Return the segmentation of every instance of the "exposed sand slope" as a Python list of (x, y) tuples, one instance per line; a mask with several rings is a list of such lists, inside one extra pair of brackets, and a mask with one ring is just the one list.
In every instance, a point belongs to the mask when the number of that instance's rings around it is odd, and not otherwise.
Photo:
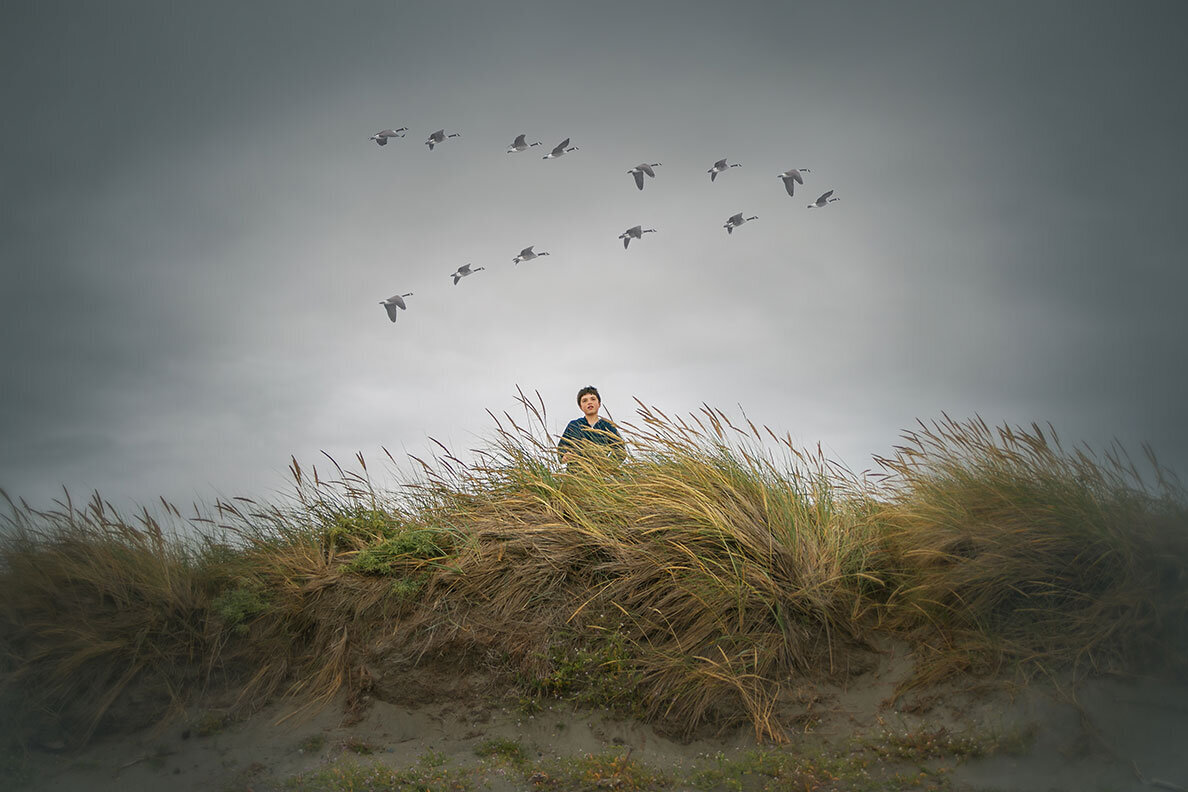
[[(375, 754), (359, 758), (401, 768), (413, 764), (428, 751), (441, 752), (456, 766), (476, 767), (475, 747), (496, 737), (518, 740), (531, 759), (631, 749), (633, 759), (681, 773), (712, 754), (739, 755), (756, 746), (752, 733), (745, 728), (717, 738), (680, 743), (658, 735), (650, 726), (558, 705), (529, 718), (512, 701), (472, 700), (410, 706), (374, 701), (354, 724), (345, 725), (341, 701), (308, 717), (276, 723), (288, 711), (277, 705), (205, 737), (195, 736), (193, 724), (174, 723), (161, 730), (99, 740), (76, 754), (35, 754), (33, 788), (47, 792), (86, 790), (101, 792), (277, 789), (284, 780), (348, 754), (352, 743), (375, 746)], [(791, 740), (842, 748), (857, 738), (886, 739), (890, 735), (945, 730), (949, 734), (1008, 735), (1034, 731), (1034, 740), (1024, 755), (1001, 755), (958, 763), (948, 778), (958, 790), (1116, 790), (1188, 789), (1188, 686), (1146, 681), (1099, 680), (1080, 686), (1075, 705), (1039, 683), (1016, 694), (935, 688), (890, 704), (891, 690), (910, 668), (905, 657), (888, 650), (874, 669), (841, 688), (791, 686), (788, 706), (806, 712)], [(522, 778), (501, 770), (483, 775), (479, 789), (530, 789)], [(954, 758), (938, 760), (952, 768)]]

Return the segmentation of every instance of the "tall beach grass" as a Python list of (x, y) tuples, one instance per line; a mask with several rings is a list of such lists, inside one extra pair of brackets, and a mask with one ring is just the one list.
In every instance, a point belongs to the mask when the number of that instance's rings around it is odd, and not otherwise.
[(525, 417), (496, 416), (493, 438), (465, 461), (444, 448), (391, 492), (375, 487), (361, 455), (352, 469), (292, 463), (293, 494), (281, 503), (231, 499), (187, 518), (167, 503), (159, 514), (119, 515), (99, 497), (42, 511), (10, 500), (0, 545), (0, 704), (14, 714), (12, 738), (87, 740), (100, 728), (164, 718), (213, 695), (228, 712), (247, 711), (280, 696), (309, 707), (334, 697), (449, 695), (450, 681), (474, 673), (535, 701), (552, 696), (623, 711), (685, 734), (704, 726), (750, 723), (759, 739), (782, 740), (795, 686), (857, 674), (886, 635), (911, 643), (919, 661), (912, 685), (956, 675), (1121, 672), (1145, 669), (1182, 673), (1188, 653), (1188, 509), (1182, 490), (1155, 465), (1155, 483), (1147, 484), (1120, 452), (1066, 451), (1049, 428), (988, 427), (978, 419), (920, 424), (882, 465), (880, 476), (860, 476), (768, 429), (709, 407), (676, 418), (640, 403), (634, 421), (622, 424), (631, 454), (621, 466), (585, 459), (568, 471), (559, 464), (540, 397), (522, 399)]
[(932, 668), (916, 677), (918, 682), (956, 670), (986, 671), (1009, 661), (1030, 672), (1050, 670), (1120, 671), (1182, 665), (1188, 642), (1188, 510), (1183, 489), (1146, 448), (1154, 482), (1149, 485), (1120, 447), (1099, 455), (1085, 448), (1066, 450), (1052, 427), (991, 428), (979, 419), (960, 422), (948, 418), (908, 433), (892, 458), (879, 460), (886, 471), (884, 505), (877, 517), (903, 578), (886, 607), (889, 627), (910, 632)]

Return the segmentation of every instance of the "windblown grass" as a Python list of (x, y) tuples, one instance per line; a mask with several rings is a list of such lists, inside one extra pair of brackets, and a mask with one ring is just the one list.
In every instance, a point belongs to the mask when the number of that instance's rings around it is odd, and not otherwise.
[(1066, 454), (1048, 433), (948, 421), (911, 433), (874, 482), (747, 421), (742, 428), (711, 407), (677, 419), (640, 403), (637, 424), (624, 424), (632, 455), (622, 466), (586, 460), (569, 472), (559, 466), (542, 404), (522, 397), (526, 419), (496, 418), (496, 437), (468, 464), (445, 449), (395, 492), (378, 492), (360, 455), (356, 472), (333, 465), (332, 479), (292, 461), (293, 497), (277, 505), (236, 498), (188, 520), (166, 503), (167, 518), (190, 528), (190, 539), (173, 538), (148, 511), (128, 521), (100, 499), (43, 512), (12, 503), (0, 547), (0, 704), (19, 714), (19, 739), (86, 739), (103, 723), (179, 712), (206, 691), (233, 692), (225, 711), (246, 711), (280, 695), (314, 705), (342, 690), (361, 696), (430, 666), (448, 673), (506, 668), (528, 698), (553, 696), (621, 710), (686, 734), (704, 725), (749, 722), (760, 739), (781, 740), (781, 691), (791, 682), (846, 676), (861, 667), (874, 635), (891, 630), (913, 642), (921, 655), (917, 684), (956, 672), (1126, 669), (1140, 661), (1182, 668), (1186, 656), (1188, 513), (1182, 491), (1161, 477), (1153, 490), (1115, 453), (1100, 461), (1083, 450)]
[(195, 571), (194, 558), (183, 548), (167, 541), (157, 521), (145, 512), (136, 523), (126, 521), (97, 496), (81, 509), (67, 501), (61, 510), (48, 513), (12, 508), (9, 528), (4, 537), (0, 591), (5, 704), (9, 712), (53, 713), (69, 720), (82, 739), (88, 738), (102, 717), (135, 679), (153, 678), (161, 684), (167, 707), (177, 703), (178, 688), (201, 676), (203, 662), (212, 655), (203, 623), (195, 618), (215, 594)]
[(886, 607), (890, 626), (911, 631), (927, 658), (917, 682), (959, 670), (985, 671), (1009, 661), (1030, 672), (1072, 667), (1095, 671), (1115, 671), (1183, 662), (1188, 645), (1188, 519), (1183, 490), (1149, 457), (1156, 475), (1156, 486), (1148, 486), (1120, 448), (1099, 458), (1086, 449), (1065, 452), (1054, 430), (1032, 425), (1030, 432), (1004, 427), (993, 430), (977, 418), (963, 423), (947, 419), (908, 434), (893, 458), (880, 461), (887, 472), (888, 501), (878, 515), (902, 573), (901, 583)]
[(725, 415), (706, 409), (696, 428), (673, 422), (641, 405), (642, 426), (634, 427), (635, 457), (622, 467), (587, 462), (579, 473), (565, 476), (551, 468), (552, 440), (517, 425), (502, 430), (500, 447), (483, 465), (451, 468), (447, 476), (426, 464), (427, 480), (419, 486), (429, 513), (469, 537), (452, 562), (456, 572), (439, 578), (436, 593), (419, 615), (429, 636), (420, 646), (427, 652), (459, 639), (486, 643), (537, 674), (548, 674), (546, 647), (558, 640), (577, 645), (602, 643), (609, 634), (625, 639), (631, 648), (629, 667), (645, 716), (693, 726), (740, 702), (762, 736), (779, 732), (771, 714), (783, 677), (843, 669), (845, 646), (862, 640), (858, 625), (880, 583), (868, 567), (877, 538), (868, 521), (872, 505), (859, 493), (837, 499), (823, 460), (794, 455), (798, 467), (783, 471), (757, 449), (758, 431), (746, 435), (753, 447), (730, 443)]

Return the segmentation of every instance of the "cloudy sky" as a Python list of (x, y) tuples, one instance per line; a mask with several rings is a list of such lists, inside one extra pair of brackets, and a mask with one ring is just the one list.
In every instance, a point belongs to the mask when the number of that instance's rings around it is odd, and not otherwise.
[[(287, 460), (432, 453), (432, 437), (461, 452), (492, 434), (491, 412), (517, 411), (516, 387), (542, 394), (554, 433), (576, 414), (575, 391), (595, 383), (612, 418), (632, 421), (635, 398), (676, 414), (708, 404), (766, 425), (861, 471), (919, 420), (979, 415), (989, 423), (1052, 422), (1066, 443), (1150, 445), (1182, 478), (1188, 474), (1188, 380), (1182, 351), (1188, 341), (1188, 235), (1185, 4), (1178, 2), (770, 2), (228, 2), (14, 2), (0, 10), (0, 266), (0, 356), (0, 487), (35, 504), (96, 489), (116, 503), (283, 492)], [(775, 175), (793, 166), (812, 169), (792, 199)], [(641, 161), (663, 163), (641, 193), (626, 171)], [(409, 126), (408, 136), (380, 149), (367, 137), (386, 126)], [(378, 301), (408, 291), (408, 310), (391, 324)], [(624, 251), (617, 235), (636, 223), (658, 229)], [(565, 136), (580, 149), (554, 162), (540, 157)], [(545, 143), (521, 155), (504, 152), (517, 133)], [(510, 259), (529, 244), (552, 255), (514, 267)], [(705, 171), (722, 156), (741, 164), (711, 183)], [(737, 211), (760, 217), (727, 236), (722, 223)], [(429, 152), (423, 141), (437, 128), (462, 134)], [(449, 274), (466, 262), (486, 268), (454, 287)], [(805, 205), (829, 188), (842, 200), (818, 211)]]

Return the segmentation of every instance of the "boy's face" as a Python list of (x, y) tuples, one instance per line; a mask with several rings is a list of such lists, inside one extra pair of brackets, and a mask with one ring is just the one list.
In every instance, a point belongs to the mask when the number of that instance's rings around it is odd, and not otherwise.
[(592, 417), (598, 414), (600, 403), (599, 397), (594, 394), (588, 393), (583, 395), (579, 401), (579, 405), (584, 414), (588, 417)]

